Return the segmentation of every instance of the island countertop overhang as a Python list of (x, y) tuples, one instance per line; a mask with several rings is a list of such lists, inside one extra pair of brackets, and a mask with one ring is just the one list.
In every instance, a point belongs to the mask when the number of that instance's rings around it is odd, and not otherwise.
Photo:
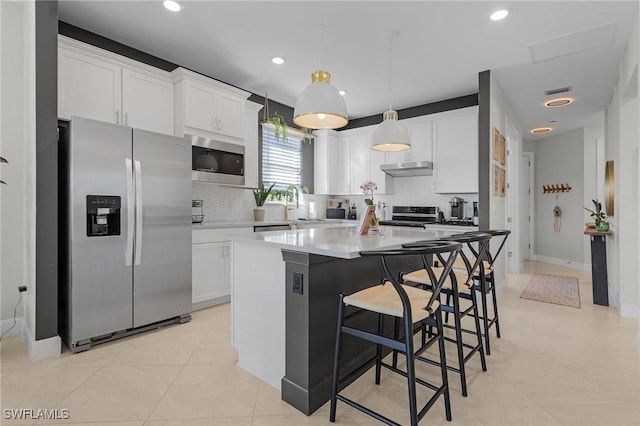
[(445, 237), (460, 231), (409, 229), (397, 227), (385, 227), (381, 233), (375, 234), (360, 235), (359, 230), (355, 227), (340, 227), (338, 228), (317, 228), (260, 232), (251, 234), (233, 235), (232, 240), (258, 244), (290, 251), (313, 254), (346, 259), (352, 259), (360, 257), (360, 251), (369, 250), (387, 249), (393, 247), (398, 247), (404, 244), (424, 240), (432, 240)]

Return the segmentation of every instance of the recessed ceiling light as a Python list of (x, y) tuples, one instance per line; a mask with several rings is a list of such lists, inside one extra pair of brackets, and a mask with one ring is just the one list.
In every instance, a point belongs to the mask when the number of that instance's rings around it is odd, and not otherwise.
[(178, 12), (183, 8), (180, 4), (175, 1), (171, 0), (166, 0), (163, 2), (163, 6), (168, 10), (174, 12)]
[(544, 106), (550, 108), (559, 107), (571, 104), (573, 101), (574, 103), (574, 98), (570, 98), (566, 97), (568, 98), (558, 98), (550, 100), (544, 102)]
[(553, 129), (550, 127), (539, 127), (541, 128), (537, 128), (530, 130), (530, 133), (535, 135), (547, 133), (552, 131)]
[(285, 59), (283, 57), (275, 56), (272, 58), (272, 62), (275, 64), (280, 65), (284, 63), (285, 61)]
[(342, 96), (345, 96), (347, 92), (344, 90), (339, 90), (339, 94)]
[(502, 9), (496, 11), (490, 15), (490, 19), (493, 21), (498, 21), (503, 19), (506, 18), (509, 13), (508, 10), (504, 9)]

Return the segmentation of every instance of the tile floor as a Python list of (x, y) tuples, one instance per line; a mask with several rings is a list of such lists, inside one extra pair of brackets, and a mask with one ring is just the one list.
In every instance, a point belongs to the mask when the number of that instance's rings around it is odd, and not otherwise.
[[(70, 419), (61, 421), (19, 421), (2, 418), (2, 425), (35, 424), (77, 424), (97, 426), (246, 426), (329, 425), (327, 404), (308, 418), (280, 400), (279, 392), (235, 366), (236, 354), (229, 344), (230, 310), (228, 304), (195, 312), (191, 322), (97, 346), (87, 352), (75, 355), (65, 352), (59, 358), (30, 362), (19, 336), (3, 339), (1, 350), (1, 408), (56, 408), (69, 410)], [(453, 422), (445, 422), (442, 401), (438, 402), (424, 418), (421, 424), (481, 425), (640, 425), (640, 362), (634, 347), (638, 321), (620, 318), (616, 309), (592, 305), (590, 273), (529, 261), (522, 274), (510, 274), (508, 287), (499, 298), (503, 339), (494, 339), (487, 372), (482, 373), (478, 359), (469, 361), (469, 397), (461, 397), (458, 375), (450, 374)], [(348, 388), (349, 395), (375, 407), (402, 424), (407, 424), (404, 379), (384, 371), (382, 386), (376, 387), (369, 372)], [(519, 294), (534, 272), (576, 276), (580, 279), (581, 309), (567, 307), (520, 299)], [(339, 402), (336, 424), (359, 425), (380, 424)], [(419, 363), (418, 375), (437, 377), (438, 369)], [(454, 359), (453, 345), (448, 345), (449, 359)]]

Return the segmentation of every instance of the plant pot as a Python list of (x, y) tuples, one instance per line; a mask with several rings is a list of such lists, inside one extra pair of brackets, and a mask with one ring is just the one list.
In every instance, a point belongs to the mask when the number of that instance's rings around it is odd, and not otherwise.
[(253, 209), (255, 222), (256, 221), (264, 221), (265, 215), (265, 209), (261, 207), (259, 207)]
[(597, 231), (604, 232), (608, 232), (609, 230), (609, 223), (607, 222), (600, 222), (596, 227)]

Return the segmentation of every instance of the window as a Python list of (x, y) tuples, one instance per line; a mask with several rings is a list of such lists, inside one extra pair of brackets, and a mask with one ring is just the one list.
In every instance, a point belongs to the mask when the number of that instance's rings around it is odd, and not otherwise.
[(275, 189), (287, 189), (289, 185), (300, 186), (302, 183), (302, 167), (303, 163), (302, 154), (302, 143), (300, 135), (294, 134), (290, 131), (287, 139), (276, 139), (273, 126), (268, 125), (262, 125), (262, 181), (265, 185), (277, 182)]

